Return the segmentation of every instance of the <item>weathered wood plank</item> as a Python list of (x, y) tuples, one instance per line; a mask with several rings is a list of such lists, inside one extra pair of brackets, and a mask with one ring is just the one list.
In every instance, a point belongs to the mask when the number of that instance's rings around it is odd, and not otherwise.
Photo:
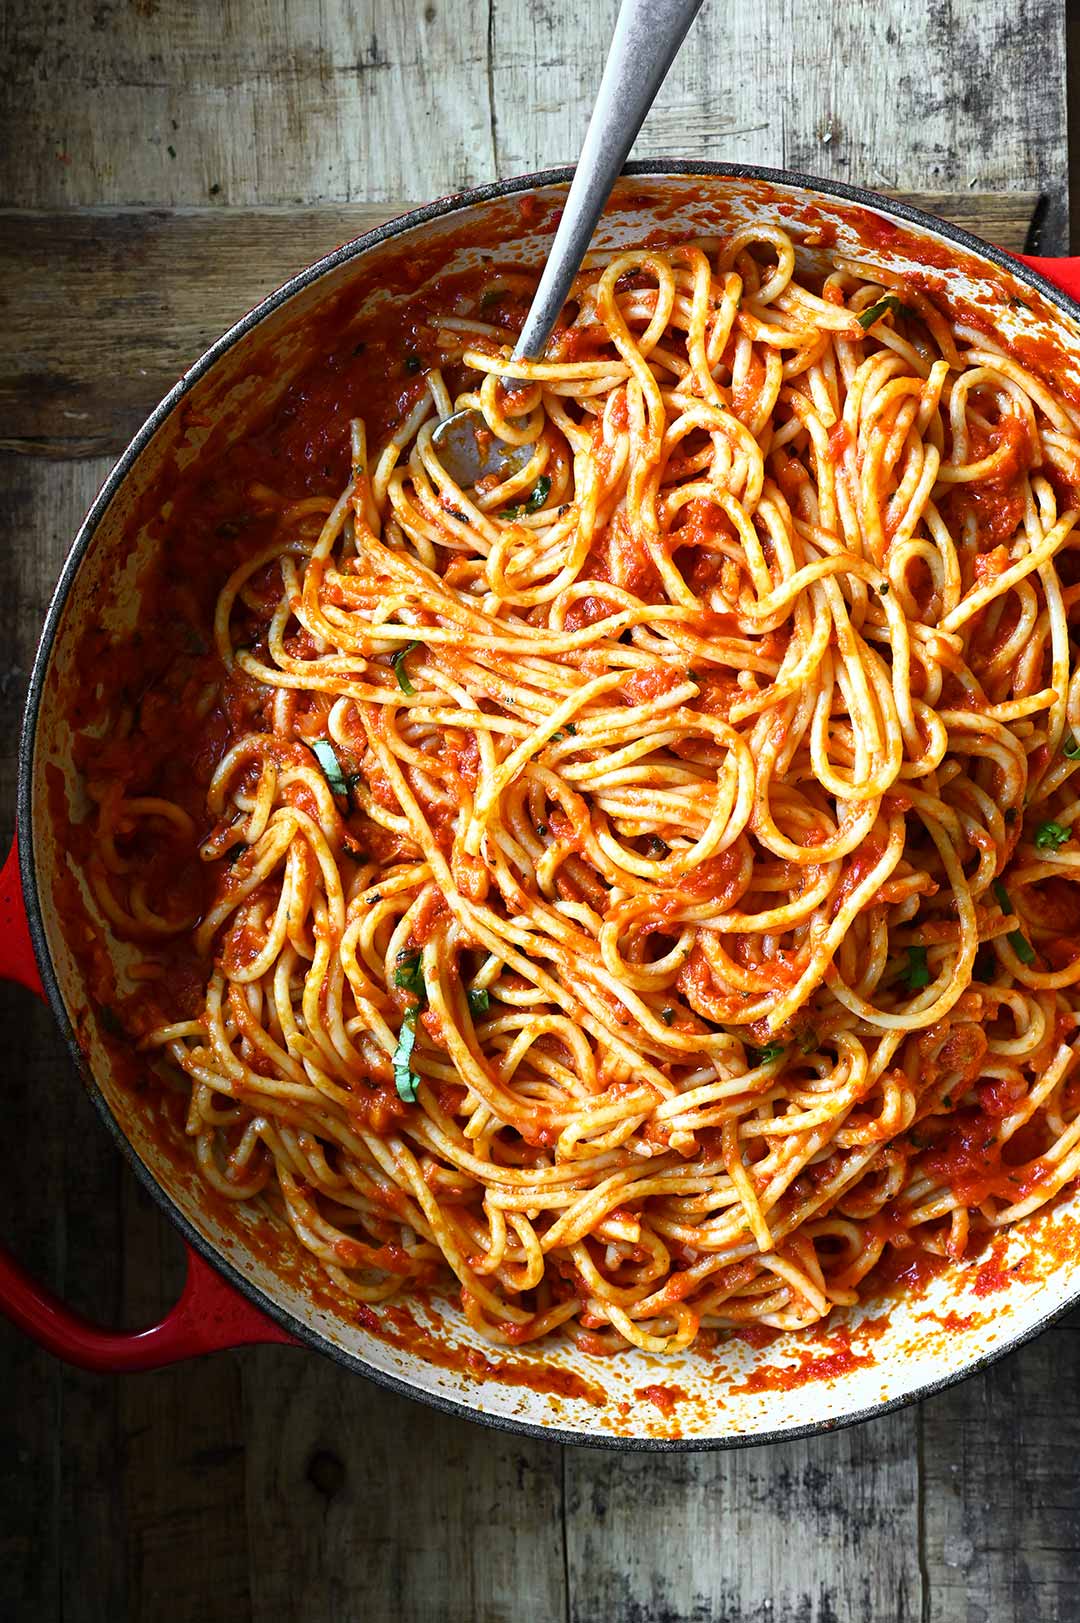
[(255, 1617), (262, 1623), (328, 1623), (357, 1619), (373, 1623), (560, 1623), (567, 1614), (561, 1523), (562, 1479), (560, 1451), (552, 1445), (479, 1428), (382, 1392), (327, 1361), (267, 1348), (244, 1353), (245, 1430), (248, 1441), (248, 1519)]
[(160, 205), (205, 201), (232, 204), (432, 196), (493, 178), (495, 165), (488, 97), (488, 23), (485, 7), (452, 0), (323, 0), (316, 6), (281, 0), (191, 0), (177, 7), (154, 0), (49, 0), (9, 0), (0, 13), (0, 53), (6, 65), (0, 84), (0, 200), (30, 206), (148, 202)]
[(912, 1417), (901, 1413), (843, 1433), (728, 1454), (657, 1456), (599, 1454), (578, 1448), (566, 1450), (567, 1564), (572, 1601), (569, 1623), (834, 1623), (848, 1619), (879, 1623), (916, 1623), (922, 1614), (918, 1526), (918, 1465)]
[[(77, 210), (0, 213), (0, 322), (8, 332), (0, 365), (0, 446), (41, 454), (74, 456), (119, 451), (154, 404), (218, 334), (273, 288), (308, 262), (403, 211), (407, 203), (248, 210)], [(1038, 200), (1033, 193), (986, 194), (907, 193), (910, 202), (1009, 248), (1022, 247)]]
[[(245, 1494), (245, 1455), (240, 1358), (224, 1354), (117, 1383), (118, 1441), (125, 1522), (124, 1556), (130, 1618), (203, 1621), (209, 1595), (217, 1615), (236, 1623), (250, 1623), (252, 1615), (248, 1547), (240, 1511)], [(133, 1178), (124, 1178), (123, 1218), (125, 1307), (131, 1323), (152, 1323), (178, 1296), (185, 1274), (183, 1247), (179, 1237)]]
[[(578, 151), (618, 0), (577, 7), (509, 0), (466, 6), (458, 0), (327, 0), (306, 8), (281, 0), (194, 0), (183, 7), (101, 0), (91, 10), (77, 0), (9, 0), (0, 23), (7, 70), (0, 84), (0, 199), (21, 205), (227, 202), (233, 204), (426, 196), (572, 159)], [(1065, 247), (1064, 7), (1040, 0), (987, 4), (894, 0), (870, 11), (858, 0), (786, 0), (768, 8), (746, 3), (705, 6), (638, 142), (637, 153), (712, 157), (793, 167), (873, 186), (1044, 191), (1050, 200), (1044, 252)]]
[[(122, 1466), (117, 1448), (116, 1388), (99, 1378), (64, 1368), (0, 1322), (0, 1360), (5, 1370), (0, 1429), (0, 1617), (68, 1620), (72, 1623), (113, 1623), (125, 1614), (123, 1506), (115, 1487)], [(119, 1194), (121, 1171), (114, 1149), (102, 1132), (48, 1011), (24, 990), (0, 985), (0, 1038), (6, 1058), (4, 1097), (5, 1171), (0, 1183), (0, 1232), (23, 1261), (79, 1310), (103, 1322), (118, 1322), (121, 1311)], [(7, 606), (5, 656), (0, 672), (0, 821), (6, 846), (13, 825), (14, 757), (26, 678), (44, 609), (75, 525), (106, 469), (94, 463), (50, 469), (6, 456), (0, 462), (0, 595)]]
[(930, 1600), (925, 1623), (996, 1623), (1030, 1619), (1045, 1623), (1072, 1623), (1080, 1614), (1080, 1316), (1073, 1315), (1014, 1357), (923, 1406), (920, 1416), (924, 1473), (925, 1561)]
[[(1064, 7), (1031, 0), (1004, 5), (896, 0), (870, 8), (859, 0), (786, 0), (780, 5), (722, 4), (704, 6), (640, 136), (634, 154), (703, 157), (770, 164), (877, 188), (1030, 189), (1048, 196), (1042, 252), (1064, 252), (1067, 240)], [(602, 0), (583, 8), (493, 0), (493, 78), (498, 171), (506, 175), (574, 157), (584, 130), (618, 0)]]

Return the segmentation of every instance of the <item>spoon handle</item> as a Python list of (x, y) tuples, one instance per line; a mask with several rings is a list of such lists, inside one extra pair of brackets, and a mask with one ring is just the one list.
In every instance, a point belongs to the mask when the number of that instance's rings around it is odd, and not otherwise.
[(703, 0), (622, 0), (603, 76), (565, 207), (537, 290), (513, 354), (513, 359), (536, 359), (541, 355), (591, 241), (598, 220), (647, 113)]

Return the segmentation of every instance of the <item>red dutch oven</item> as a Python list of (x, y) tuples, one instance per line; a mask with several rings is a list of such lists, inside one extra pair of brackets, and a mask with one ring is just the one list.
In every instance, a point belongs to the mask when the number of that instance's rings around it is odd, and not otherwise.
[[(0, 877), (0, 974), (47, 998), (100, 1114), (141, 1181), (182, 1232), (188, 1247), (188, 1276), (181, 1298), (161, 1322), (133, 1334), (101, 1328), (78, 1316), (0, 1250), (0, 1308), (25, 1332), (62, 1359), (99, 1372), (144, 1371), (221, 1348), (273, 1341), (315, 1347), (384, 1386), (475, 1419), (569, 1442), (643, 1448), (720, 1447), (793, 1436), (861, 1420), (937, 1390), (1026, 1341), (1080, 1299), (1080, 1196), (1059, 1203), (1010, 1230), (995, 1264), (1012, 1285), (990, 1299), (980, 1287), (978, 1263), (959, 1264), (915, 1297), (866, 1304), (810, 1338), (784, 1335), (764, 1350), (736, 1340), (662, 1360), (635, 1352), (604, 1360), (557, 1341), (507, 1360), (472, 1333), (448, 1297), (425, 1303), (413, 1337), (329, 1294), (323, 1275), (270, 1214), (209, 1201), (188, 1150), (152, 1129), (146, 1099), (119, 1076), (98, 1030), (96, 1010), (67, 939), (58, 895), (72, 875), (47, 784), (61, 782), (73, 818), (87, 805), (73, 758), (65, 699), (73, 687), (75, 652), (88, 615), (122, 630), (138, 617), (138, 564), (155, 543), (141, 524), (178, 466), (189, 469), (265, 408), (267, 387), (285, 388), (314, 356), (313, 333), (332, 307), (346, 324), (385, 293), (391, 267), (407, 259), (418, 282), (439, 271), (474, 264), (484, 252), (540, 264), (571, 171), (558, 170), (457, 195), (406, 215), (336, 250), (275, 292), (211, 347), (158, 406), (119, 460), (79, 530), (49, 609), (30, 684), (21, 743), (16, 843)], [(1065, 368), (1080, 381), (1080, 260), (1015, 259), (946, 224), (881, 196), (784, 172), (709, 163), (630, 164), (601, 224), (598, 247), (712, 236), (778, 214), (798, 242), (834, 241), (838, 249), (921, 279), (948, 308), (976, 308), (1008, 338), (1023, 329), (1053, 343)], [(122, 976), (128, 950), (102, 930), (102, 940)], [(661, 1404), (646, 1399), (658, 1382), (672, 1397)]]

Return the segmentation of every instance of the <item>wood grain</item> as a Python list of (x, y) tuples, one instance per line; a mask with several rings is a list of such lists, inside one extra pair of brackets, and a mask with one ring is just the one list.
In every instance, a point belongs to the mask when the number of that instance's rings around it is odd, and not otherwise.
[[(8, 334), (0, 361), (0, 447), (53, 457), (118, 453), (153, 406), (208, 345), (240, 315), (305, 264), (405, 210), (408, 203), (276, 209), (73, 210), (0, 212), (0, 325)], [(934, 193), (906, 194), (913, 204), (1013, 250), (1023, 247), (1039, 199), (1033, 193)]]
[(326, 1360), (254, 1348), (245, 1355), (245, 1424), (248, 1437), (248, 1535), (258, 1556), (251, 1569), (256, 1618), (279, 1623), (363, 1619), (363, 1623), (560, 1623), (567, 1614), (562, 1525), (562, 1469), (559, 1450), (551, 1444), (482, 1429), (380, 1391)]
[[(0, 199), (17, 206), (225, 203), (235, 205), (427, 197), (575, 157), (617, 9), (617, 0), (568, 7), (551, 0), (419, 0), (321, 0), (317, 6), (270, 0), (189, 0), (183, 7), (128, 0), (7, 0), (0, 24), (7, 70), (0, 82)], [(1036, 191), (1049, 197), (1043, 252), (1064, 252), (1066, 231), (1064, 7), (1042, 0), (895, 0), (873, 8), (858, 0), (787, 0), (765, 7), (747, 0), (705, 6), (638, 140), (637, 154), (708, 157), (777, 165), (876, 187)]]
[(1080, 1611), (1080, 1314), (1073, 1314), (1019, 1354), (1002, 1361), (980, 1378), (962, 1385), (923, 1406), (921, 1417), (924, 1503), (926, 1519), (925, 1563), (930, 1601), (925, 1623), (998, 1623), (998, 1619), (1036, 1620), (1040, 1623), (1073, 1623)]
[(612, 1618), (653, 1623), (766, 1623), (836, 1623), (836, 1619), (907, 1623), (922, 1616), (923, 1593), (919, 1562), (918, 1462), (910, 1416), (888, 1416), (856, 1430), (736, 1453), (696, 1456), (626, 1456), (567, 1450), (567, 1566), (572, 1597), (571, 1623), (606, 1623)]

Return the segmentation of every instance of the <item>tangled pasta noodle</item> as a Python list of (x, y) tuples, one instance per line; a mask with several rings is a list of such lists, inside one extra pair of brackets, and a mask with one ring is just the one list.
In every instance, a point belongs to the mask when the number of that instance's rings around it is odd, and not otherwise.
[[(351, 422), (351, 477), (338, 498), (255, 492), (276, 521), (219, 593), (214, 633), (231, 723), (210, 782), (202, 826), (170, 801), (90, 783), (99, 803), (93, 887), (115, 930), (146, 942), (147, 977), (168, 934), (193, 937), (206, 974), (199, 1012), (158, 1018), (142, 1039), (191, 1086), (187, 1123), (205, 1179), (225, 1196), (271, 1199), (340, 1288), (366, 1304), (455, 1274), (468, 1320), (497, 1342), (529, 1342), (562, 1326), (588, 1350), (678, 1350), (708, 1326), (802, 1327), (855, 1300), (887, 1247), (962, 1256), (972, 1231), (1012, 1223), (1080, 1172), (1080, 1093), (1071, 1075), (1080, 961), (1073, 948), (1080, 685), (1068, 622), (1080, 588), (1071, 493), (1080, 476), (1080, 415), (985, 334), (949, 323), (925, 296), (885, 270), (833, 257), (826, 272), (801, 267), (784, 231), (760, 225), (725, 241), (622, 253), (583, 272), (543, 361), (509, 360), (523, 277), (494, 274), (435, 320), (438, 364), (389, 442), (369, 450), (363, 420)], [(131, 830), (150, 821), (161, 841), (199, 846), (216, 886), (201, 920), (156, 909), (129, 851)], [(441, 464), (431, 433), (443, 414), (479, 406), (494, 434), (528, 449), (518, 473), (461, 490)]]

